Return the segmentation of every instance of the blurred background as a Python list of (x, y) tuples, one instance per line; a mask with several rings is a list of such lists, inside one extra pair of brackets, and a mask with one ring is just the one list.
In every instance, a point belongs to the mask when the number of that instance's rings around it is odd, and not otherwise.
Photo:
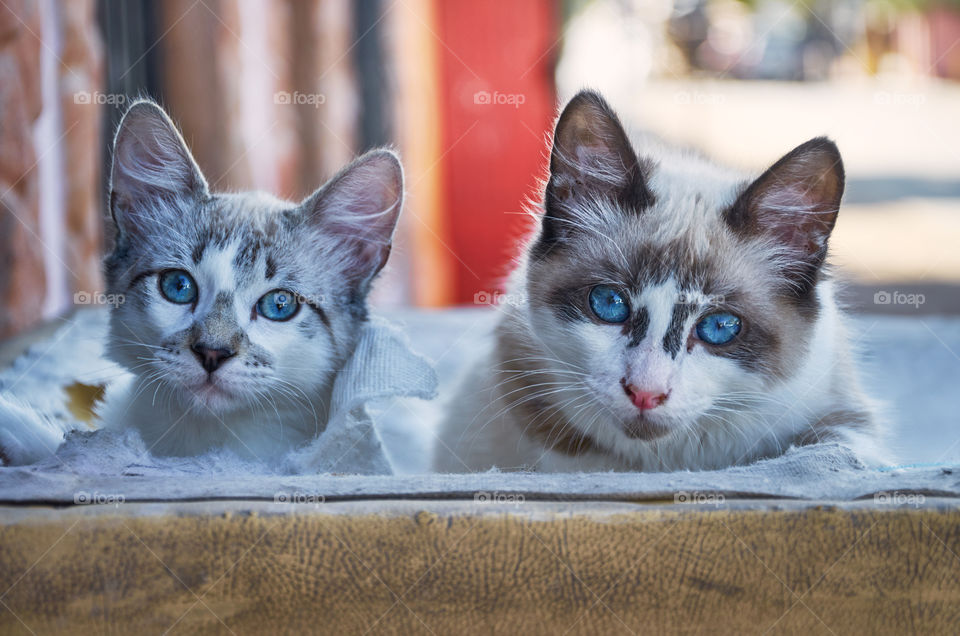
[(751, 0), (167, 0), (2, 0), (0, 15), (0, 338), (9, 336), (96, 300), (103, 287), (99, 261), (110, 240), (104, 196), (110, 137), (126, 104), (139, 95), (160, 101), (180, 125), (202, 169), (216, 190), (264, 189), (295, 200), (308, 194), (360, 151), (387, 143), (401, 150), (406, 168), (408, 199), (390, 266), (375, 291), (377, 305), (429, 307), (494, 302), (521, 239), (533, 225), (523, 206), (535, 196), (546, 165), (549, 134), (558, 105), (584, 85), (602, 90), (631, 128), (647, 128), (676, 143), (694, 145), (727, 162), (758, 171), (807, 138), (826, 133), (837, 141), (845, 158), (849, 185), (833, 242), (834, 257), (857, 310), (905, 314), (960, 313), (960, 0)]

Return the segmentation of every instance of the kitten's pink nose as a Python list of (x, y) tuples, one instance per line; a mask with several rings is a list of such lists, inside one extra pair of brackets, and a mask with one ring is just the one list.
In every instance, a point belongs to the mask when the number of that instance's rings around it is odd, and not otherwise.
[(653, 391), (639, 389), (634, 385), (624, 383), (624, 390), (635, 406), (641, 410), (650, 410), (656, 408), (664, 403), (668, 399), (668, 394), (660, 390), (651, 390)]

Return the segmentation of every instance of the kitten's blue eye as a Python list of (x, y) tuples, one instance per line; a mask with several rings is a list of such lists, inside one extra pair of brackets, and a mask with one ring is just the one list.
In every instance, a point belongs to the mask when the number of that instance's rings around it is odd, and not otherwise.
[(734, 339), (739, 333), (741, 329), (741, 319), (730, 313), (721, 312), (708, 315), (699, 322), (696, 327), (696, 332), (698, 337), (705, 342), (716, 345), (720, 345), (728, 343)]
[(256, 307), (259, 314), (271, 320), (278, 321), (285, 321), (291, 319), (298, 311), (300, 304), (295, 294), (288, 290), (274, 290), (264, 295), (258, 302)]
[(610, 323), (623, 323), (629, 316), (630, 310), (625, 298), (615, 288), (605, 285), (599, 285), (590, 290), (589, 301), (591, 309), (600, 320)]
[(194, 302), (197, 297), (197, 286), (190, 274), (183, 270), (168, 270), (161, 273), (159, 279), (159, 288), (161, 293), (168, 301), (179, 304), (185, 304)]

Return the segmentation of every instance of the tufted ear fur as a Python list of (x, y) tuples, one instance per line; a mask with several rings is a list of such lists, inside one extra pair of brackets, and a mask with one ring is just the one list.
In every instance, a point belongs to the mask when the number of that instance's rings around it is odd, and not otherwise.
[(208, 186), (184, 141), (171, 120), (159, 106), (149, 101), (140, 101), (133, 104), (126, 112), (120, 124), (114, 141), (109, 200), (112, 215), (118, 231), (118, 239), (123, 241), (143, 234), (146, 226), (157, 221), (157, 215), (171, 208), (171, 203), (198, 200), (208, 195)]
[(616, 114), (601, 96), (591, 91), (580, 91), (565, 107), (556, 124), (550, 162), (550, 178), (546, 189), (543, 239), (548, 243), (563, 236), (564, 232), (577, 225), (581, 206), (597, 199), (615, 199), (623, 208), (639, 210), (647, 206), (652, 198), (644, 182), (640, 162)]
[(798, 291), (803, 292), (810, 289), (826, 256), (828, 239), (835, 224), (844, 188), (844, 171), (841, 156), (835, 144), (824, 136), (806, 142), (789, 152), (746, 188), (726, 214), (726, 221), (738, 233), (748, 236), (769, 237), (782, 247), (796, 266), (787, 272)]
[(381, 149), (368, 152), (353, 162), (301, 204), (309, 224), (325, 234), (339, 238), (348, 248), (352, 258), (348, 274), (357, 283), (369, 282), (384, 266), (390, 253), (393, 233), (402, 207), (403, 189), (403, 172), (398, 156), (389, 150)]

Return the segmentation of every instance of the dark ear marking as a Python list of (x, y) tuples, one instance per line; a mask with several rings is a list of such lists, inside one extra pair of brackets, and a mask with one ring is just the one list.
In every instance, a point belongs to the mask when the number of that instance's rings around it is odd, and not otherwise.
[(624, 330), (626, 334), (630, 336), (630, 340), (627, 346), (632, 347), (638, 346), (646, 336), (649, 326), (649, 313), (646, 307), (641, 307), (636, 310), (630, 320), (625, 323)]
[(835, 144), (825, 137), (818, 137), (800, 145), (779, 160), (752, 183), (748, 185), (736, 201), (724, 214), (725, 221), (735, 232), (745, 237), (770, 237), (786, 250), (787, 254), (797, 265), (785, 273), (793, 284), (793, 290), (801, 296), (812, 289), (827, 252), (828, 239), (835, 224), (844, 188), (844, 171), (840, 154)]
[(546, 295), (546, 303), (551, 309), (558, 319), (568, 322), (580, 322), (589, 320), (582, 310), (582, 290), (563, 287), (556, 287)]
[(315, 312), (333, 339), (333, 332), (330, 320), (327, 314), (324, 310), (321, 305), (309, 299), (305, 299), (303, 302), (312, 310)]
[(670, 322), (664, 337), (662, 344), (664, 350), (670, 354), (671, 358), (675, 359), (681, 349), (687, 341), (687, 332), (685, 328), (686, 322), (696, 309), (694, 305), (687, 303), (676, 303), (673, 308)]
[(550, 244), (577, 223), (576, 206), (592, 198), (608, 198), (627, 211), (639, 211), (649, 206), (654, 200), (646, 185), (645, 176), (646, 163), (639, 160), (617, 115), (600, 95), (591, 91), (582, 91), (571, 99), (559, 117), (555, 128), (550, 161), (550, 176), (545, 192), (545, 208), (541, 241)]
[(203, 257), (206, 247), (206, 242), (199, 242), (192, 251), (191, 255), (194, 265), (199, 265)]

